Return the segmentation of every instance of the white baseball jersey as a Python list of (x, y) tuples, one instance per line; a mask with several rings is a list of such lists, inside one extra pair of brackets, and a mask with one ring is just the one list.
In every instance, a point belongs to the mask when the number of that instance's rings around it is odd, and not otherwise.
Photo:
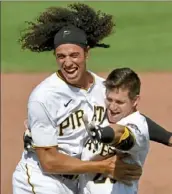
[(33, 141), (36, 146), (44, 147), (49, 146), (54, 146), (58, 145), (58, 149), (63, 153), (73, 156), (81, 154), (83, 144), (86, 133), (82, 117), (85, 112), (88, 116), (89, 121), (94, 120), (98, 123), (102, 120), (105, 113), (105, 89), (102, 78), (90, 72), (94, 78), (94, 84), (87, 90), (75, 87), (66, 83), (59, 75), (55, 73), (46, 79), (35, 88), (30, 96), (28, 104), (28, 124), (31, 131)]
[[(105, 113), (105, 88), (103, 84), (104, 79), (91, 72), (94, 78), (94, 82), (88, 90), (81, 89), (68, 84), (56, 73), (53, 74), (47, 78), (34, 89), (29, 98), (28, 105), (28, 126), (31, 131), (33, 142), (36, 146), (43, 147), (54, 146), (58, 146), (59, 152), (75, 157), (79, 157), (80, 158), (83, 145), (84, 139), (87, 134), (82, 119), (83, 114), (86, 113), (89, 121), (94, 120), (98, 125), (102, 120)], [(77, 193), (72, 189), (72, 182), (68, 181), (69, 182), (68, 186), (62, 185), (62, 180), (56, 179), (60, 175), (48, 175), (42, 173), (36, 153), (29, 153), (23, 152), (22, 158), (17, 167), (13, 175), (13, 189), (14, 193), (21, 194), (31, 193), (34, 189), (41, 193), (41, 187), (44, 194), (45, 193), (52, 194)], [(22, 176), (28, 177), (28, 183), (22, 183), (27, 179), (23, 179)], [(21, 184), (26, 186), (20, 193)], [(39, 185), (43, 185), (34, 188), (34, 185)], [(53, 180), (49, 177), (53, 176)], [(57, 185), (61, 185), (59, 189)], [(28, 188), (30, 188), (30, 192), (28, 192)], [(26, 163), (27, 169), (25, 166)]]
[(60, 78), (55, 73), (43, 82), (34, 90), (29, 99), (28, 106), (28, 123), (31, 130), (33, 141), (36, 146), (54, 146), (58, 145), (58, 149), (62, 152), (72, 156), (80, 154), (82, 150), (83, 138), (86, 133), (82, 117), (85, 112), (89, 116), (89, 121), (94, 120), (98, 123), (102, 120), (105, 113), (105, 102), (104, 104), (105, 95), (103, 83), (102, 84), (103, 79), (99, 77), (94, 74), (94, 83), (88, 91), (84, 90), (86, 89), (77, 88), (67, 84)]
[[(127, 153), (131, 156), (124, 160), (129, 163), (139, 164), (137, 165), (143, 166), (149, 149), (149, 136), (147, 123), (145, 117), (143, 116), (137, 111), (130, 115), (117, 122), (117, 124), (123, 125), (128, 127), (131, 131), (135, 137), (135, 145), (128, 151), (124, 151), (115, 149), (115, 148), (102, 143), (98, 144), (98, 149), (96, 150), (95, 151), (94, 147), (89, 139), (87, 141), (84, 148), (81, 156), (82, 160), (94, 160), (98, 159), (99, 160), (103, 159), (103, 157), (113, 153)], [(132, 186), (128, 186), (126, 185), (108, 178), (100, 174), (85, 174), (80, 176), (80, 194), (95, 194), (99, 193), (108, 194), (137, 194), (138, 186), (138, 181), (132, 181), (133, 185)]]

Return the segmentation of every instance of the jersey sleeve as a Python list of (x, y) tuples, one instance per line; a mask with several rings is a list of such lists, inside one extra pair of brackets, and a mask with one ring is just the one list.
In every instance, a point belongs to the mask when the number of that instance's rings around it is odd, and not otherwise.
[[(146, 125), (140, 126), (143, 128), (141, 129), (140, 130), (139, 125), (133, 124), (131, 124), (131, 123), (126, 125), (126, 130), (128, 130), (128, 135), (126, 136), (126, 140), (124, 137), (123, 142), (124, 143), (121, 147), (120, 144), (117, 149), (124, 153), (127, 153), (132, 154), (138, 152), (143, 149), (144, 149), (146, 145), (149, 141), (149, 137), (145, 135), (147, 134), (145, 133), (147, 129)], [(123, 149), (124, 146), (126, 148), (128, 145), (129, 149)], [(145, 131), (144, 129), (145, 127)]]
[(57, 146), (57, 129), (53, 126), (53, 122), (52, 122), (50, 117), (44, 106), (44, 105), (39, 102), (33, 101), (35, 102), (29, 102), (28, 105), (28, 126), (31, 131), (33, 142), (36, 147), (44, 147)]

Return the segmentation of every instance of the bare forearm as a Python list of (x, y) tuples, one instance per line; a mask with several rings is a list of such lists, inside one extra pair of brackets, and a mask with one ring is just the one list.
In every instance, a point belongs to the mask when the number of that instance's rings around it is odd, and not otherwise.
[(59, 173), (64, 173), (70, 174), (70, 173), (74, 174), (74, 173), (78, 174), (87, 173), (96, 173), (100, 172), (100, 170), (103, 166), (102, 167), (101, 162), (89, 161), (82, 161), (79, 159), (62, 154), (59, 153), (56, 158), (56, 159), (51, 166), (53, 167), (52, 170), (53, 171), (55, 171)]
[(103, 163), (100, 161), (81, 161), (80, 159), (76, 158), (60, 153), (56, 153), (56, 156), (54, 157), (49, 157), (49, 159), (45, 160), (48, 162), (44, 163), (44, 162), (41, 164), (43, 168), (44, 171), (48, 173), (65, 174), (74, 174), (93, 173), (104, 173), (104, 168), (105, 170)]

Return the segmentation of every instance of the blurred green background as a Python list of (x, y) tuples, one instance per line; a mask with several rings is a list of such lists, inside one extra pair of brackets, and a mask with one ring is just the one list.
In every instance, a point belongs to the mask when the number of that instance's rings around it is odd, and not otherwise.
[[(84, 2), (99, 10), (113, 14), (116, 22), (116, 33), (110, 37), (106, 38), (104, 42), (112, 44), (110, 49), (94, 49), (91, 51), (90, 58), (88, 62), (89, 69), (99, 72), (104, 71), (108, 71), (116, 67), (122, 67), (127, 66), (139, 71), (172, 71), (172, 2)], [(35, 19), (38, 14), (50, 6), (65, 6), (71, 2), (2, 2), (1, 11), (1, 62), (2, 72), (46, 72), (55, 71), (57, 68), (56, 62), (52, 52), (43, 53), (39, 54), (28, 51), (22, 51), (17, 41), (20, 35), (20, 31), (24, 28), (25, 22)]]

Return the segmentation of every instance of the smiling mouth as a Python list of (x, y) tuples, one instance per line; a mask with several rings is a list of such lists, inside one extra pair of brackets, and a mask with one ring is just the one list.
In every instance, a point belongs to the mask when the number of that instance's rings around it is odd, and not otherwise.
[(113, 116), (117, 116), (121, 113), (119, 112), (115, 112), (109, 111), (110, 115)]
[(67, 74), (71, 74), (75, 73), (78, 69), (79, 68), (66, 69), (64, 67), (64, 69)]

